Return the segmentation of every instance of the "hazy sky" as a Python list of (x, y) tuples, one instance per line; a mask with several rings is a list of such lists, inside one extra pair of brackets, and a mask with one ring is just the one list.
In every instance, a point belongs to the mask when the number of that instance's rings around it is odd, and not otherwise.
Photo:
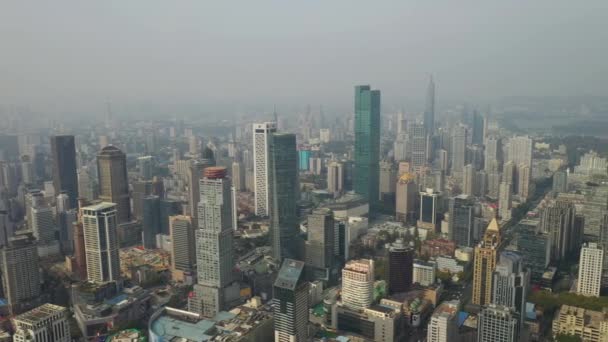
[(101, 106), (108, 100), (114, 103), (203, 104), (211, 103), (258, 104), (301, 104), (351, 106), (354, 84), (365, 83), (382, 90), (384, 105), (422, 103), (429, 73), (436, 78), (438, 100), (480, 102), (511, 95), (605, 95), (608, 88), (608, 1), (505, 0), (501, 1), (356, 1), (352, 0), (214, 1), (151, 0), (47, 1), (1, 0), (0, 5), (0, 104), (27, 104), (51, 108)]

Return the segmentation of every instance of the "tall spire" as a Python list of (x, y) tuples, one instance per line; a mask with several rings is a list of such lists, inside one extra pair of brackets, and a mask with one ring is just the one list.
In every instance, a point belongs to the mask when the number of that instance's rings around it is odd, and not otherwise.
[(425, 131), (427, 135), (433, 135), (435, 126), (434, 127), (435, 111), (435, 85), (434, 80), (432, 74), (429, 77), (429, 84), (427, 89), (426, 100), (426, 105), (424, 115), (424, 125)]

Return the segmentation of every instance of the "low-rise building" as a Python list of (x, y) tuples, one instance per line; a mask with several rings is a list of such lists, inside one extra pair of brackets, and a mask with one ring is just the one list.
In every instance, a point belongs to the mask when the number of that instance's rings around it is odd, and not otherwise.
[(554, 337), (559, 334), (576, 335), (584, 341), (608, 342), (608, 313), (589, 310), (573, 306), (563, 305), (555, 314), (552, 326), (552, 330)]
[(44, 304), (34, 309), (19, 315), (12, 319), (15, 329), (15, 333), (13, 337), (13, 341), (18, 342), (67, 342), (71, 341), (70, 329), (68, 319), (68, 312), (67, 308), (51, 304)]
[(428, 286), (435, 283), (435, 278), (436, 264), (433, 262), (426, 262), (422, 260), (415, 260), (413, 264), (413, 282), (421, 285), (422, 286)]

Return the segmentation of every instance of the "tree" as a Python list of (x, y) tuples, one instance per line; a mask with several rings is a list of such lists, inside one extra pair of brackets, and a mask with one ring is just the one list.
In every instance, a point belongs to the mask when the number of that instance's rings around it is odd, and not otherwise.
[(582, 340), (579, 336), (575, 335), (565, 334), (557, 334), (555, 340), (557, 342), (582, 342)]

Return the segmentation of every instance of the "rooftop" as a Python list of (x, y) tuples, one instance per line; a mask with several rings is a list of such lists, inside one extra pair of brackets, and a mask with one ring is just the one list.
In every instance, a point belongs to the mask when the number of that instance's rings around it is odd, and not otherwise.
[(52, 316), (60, 312), (65, 312), (68, 310), (64, 307), (48, 303), (40, 306), (36, 308), (15, 317), (15, 320), (19, 321), (33, 324), (47, 319)]
[(117, 205), (116, 204), (109, 202), (101, 202), (99, 203), (94, 204), (81, 208), (84, 210), (98, 211), (115, 207)]
[(285, 259), (277, 276), (274, 286), (287, 289), (293, 290), (297, 286), (299, 281), (303, 275), (304, 266), (304, 262), (290, 259)]

